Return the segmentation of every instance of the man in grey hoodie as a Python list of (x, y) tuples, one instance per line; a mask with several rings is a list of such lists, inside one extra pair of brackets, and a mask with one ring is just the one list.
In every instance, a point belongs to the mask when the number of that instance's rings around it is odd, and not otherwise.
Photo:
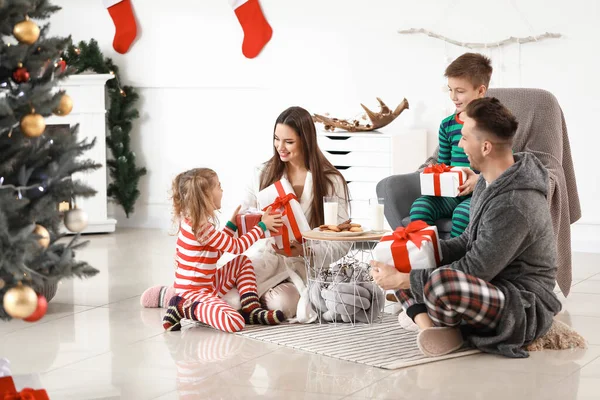
[(529, 356), (523, 347), (546, 333), (551, 326), (553, 317), (561, 310), (561, 304), (554, 292), (556, 273), (556, 249), (551, 218), (547, 202), (548, 174), (541, 162), (531, 153), (512, 153), (512, 142), (517, 126), (516, 118), (495, 98), (483, 98), (472, 101), (461, 117), (465, 121), (459, 146), (464, 149), (473, 168), (480, 171), (481, 175), (473, 194), (468, 229), (460, 236), (440, 243), (443, 254), (442, 266), (436, 269), (414, 270), (407, 274), (399, 272), (392, 266), (372, 261), (372, 274), (376, 282), (386, 290), (395, 289), (407, 315), (421, 328), (417, 340), (421, 352), (429, 356), (440, 356), (456, 350), (463, 345), (463, 337), (479, 350), (516, 358)]

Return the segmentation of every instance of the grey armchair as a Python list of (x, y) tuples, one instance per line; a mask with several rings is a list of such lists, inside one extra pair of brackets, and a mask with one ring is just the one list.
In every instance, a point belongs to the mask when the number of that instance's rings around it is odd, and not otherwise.
[[(564, 295), (568, 295), (571, 282), (571, 258), (570, 225), (582, 217), (566, 124), (562, 110), (556, 98), (549, 92), (539, 89), (489, 89), (487, 96), (498, 98), (515, 116), (519, 123), (513, 146), (515, 152), (530, 152), (537, 156), (547, 169), (549, 173), (548, 201), (552, 217), (558, 252), (558, 270), (557, 281)], [(409, 214), (411, 205), (420, 194), (420, 186), (418, 172), (387, 177), (378, 183), (376, 189), (378, 197), (385, 198), (385, 215), (391, 227), (406, 226), (410, 221)], [(443, 219), (436, 222), (441, 238), (448, 238), (451, 230), (451, 220)], [(437, 151), (421, 166), (437, 161)]]

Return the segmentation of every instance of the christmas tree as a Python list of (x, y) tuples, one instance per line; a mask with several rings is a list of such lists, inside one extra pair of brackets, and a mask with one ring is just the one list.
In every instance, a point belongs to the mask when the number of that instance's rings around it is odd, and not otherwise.
[(60, 57), (70, 43), (70, 38), (46, 37), (48, 25), (39, 27), (36, 22), (44, 20), (60, 9), (45, 0), (0, 0), (0, 315), (0, 319), (21, 318), (33, 322), (44, 316), (47, 306), (46, 297), (53, 297), (58, 280), (74, 277), (90, 277), (98, 272), (88, 264), (75, 260), (75, 251), (86, 243), (79, 242), (79, 235), (69, 239), (63, 232), (62, 223), (74, 233), (83, 230), (87, 222), (85, 211), (75, 208), (60, 211), (59, 202), (73, 203), (78, 197), (88, 197), (96, 194), (93, 189), (72, 178), (72, 174), (99, 168), (93, 161), (81, 159), (82, 154), (93, 146), (95, 142), (77, 141), (77, 126), (62, 132), (46, 128), (45, 117), (52, 115), (67, 115), (73, 107), (72, 99), (56, 86), (72, 72)]

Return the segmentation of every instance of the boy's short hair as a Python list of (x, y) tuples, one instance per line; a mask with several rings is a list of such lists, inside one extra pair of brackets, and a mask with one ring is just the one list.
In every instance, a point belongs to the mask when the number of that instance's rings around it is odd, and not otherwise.
[(518, 126), (518, 122), (511, 112), (495, 97), (483, 97), (485, 98), (476, 99), (469, 103), (465, 111), (468, 117), (474, 119), (478, 129), (491, 134), (506, 142), (511, 142), (514, 137)]
[(448, 78), (464, 78), (470, 81), (475, 89), (483, 84), (488, 89), (493, 69), (489, 58), (479, 53), (464, 53), (446, 67), (444, 76)]

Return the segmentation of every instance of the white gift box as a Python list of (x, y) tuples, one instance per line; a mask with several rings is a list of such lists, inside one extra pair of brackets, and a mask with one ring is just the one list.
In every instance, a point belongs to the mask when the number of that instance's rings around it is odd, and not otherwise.
[[(413, 223), (409, 224), (406, 228), (402, 227), (396, 229), (392, 234), (384, 236), (376, 246), (373, 251), (374, 260), (381, 262), (388, 265), (393, 265), (398, 271), (407, 273), (414, 269), (425, 269), (437, 267), (442, 257), (441, 249), (439, 245), (437, 227), (433, 226), (428, 226), (421, 221), (417, 221), (420, 225)], [(426, 225), (422, 230), (418, 227), (423, 225)]]
[[(286, 244), (284, 242), (285, 237), (289, 238), (289, 242), (293, 241), (302, 242), (302, 238), (300, 233), (310, 231), (311, 229), (301, 206), (295, 195), (292, 187), (287, 179), (283, 178), (281, 180), (267, 187), (259, 192), (257, 198), (260, 209), (264, 210), (275, 203), (275, 207), (271, 210), (287, 214), (282, 217), (284, 225), (282, 229), (287, 230), (282, 235), (274, 236), (276, 244), (279, 249), (284, 249)], [(290, 212), (294, 215), (290, 216)]]
[(427, 168), (420, 175), (421, 194), (424, 195), (440, 197), (457, 197), (460, 192), (458, 188), (467, 181), (467, 175), (461, 167), (452, 167), (446, 172), (442, 172), (426, 173)]

